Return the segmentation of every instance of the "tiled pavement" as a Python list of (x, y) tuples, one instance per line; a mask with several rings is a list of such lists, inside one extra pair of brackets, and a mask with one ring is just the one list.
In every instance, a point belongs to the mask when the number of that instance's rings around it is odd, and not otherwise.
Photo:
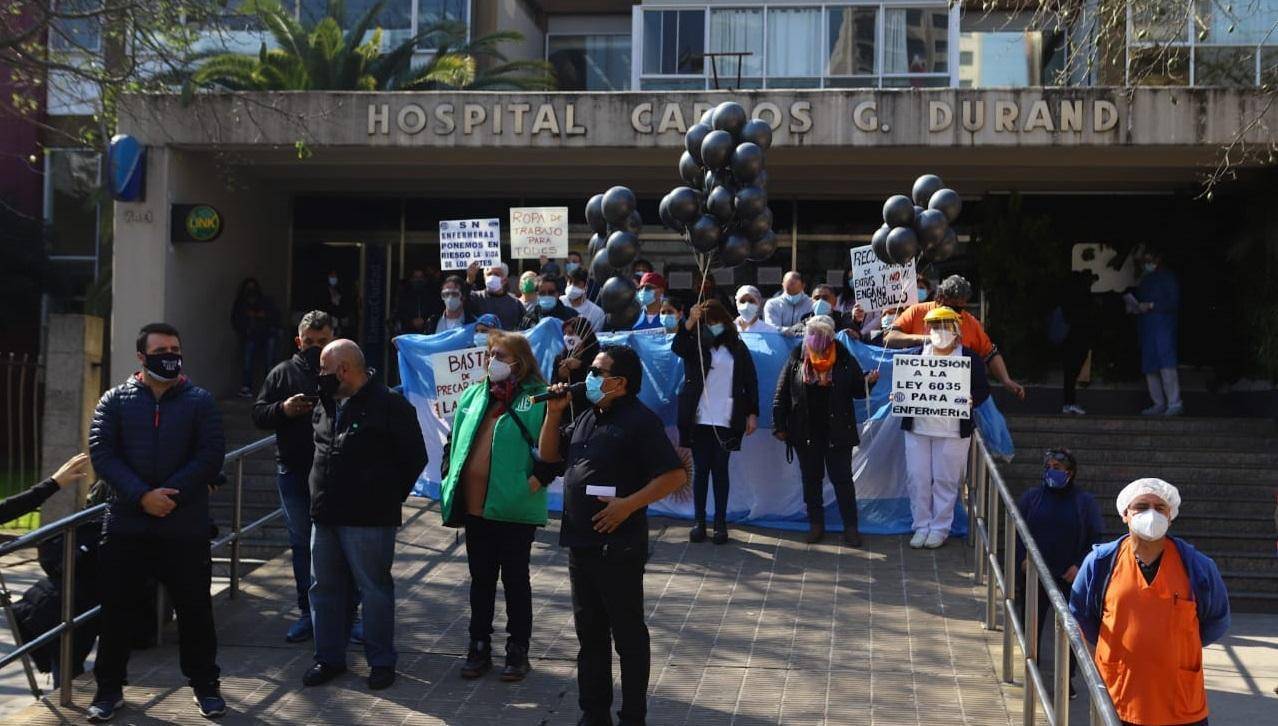
[[(833, 542), (808, 547), (798, 534), (736, 529), (731, 545), (688, 544), (685, 523), (652, 520), (654, 552), (645, 580), (652, 639), (650, 724), (1009, 724), (980, 623), (981, 602), (970, 585), (970, 551), (958, 540), (937, 551), (912, 551), (902, 537), (866, 537), (866, 547), (856, 551)], [(310, 661), (309, 645), (287, 645), (281, 637), (293, 615), (291, 569), (283, 555), (250, 574), (238, 599), (216, 601), (224, 691), (231, 708), (223, 723), (426, 724), (572, 724), (576, 722), (575, 651), (565, 551), (556, 546), (557, 521), (539, 534), (533, 553), (534, 632), (532, 676), (519, 686), (500, 683), (493, 674), (471, 683), (457, 676), (467, 638), (467, 574), (463, 544), (441, 526), (435, 506), (405, 505), (406, 526), (399, 532), (397, 554), (399, 679), (394, 687), (375, 696), (366, 689), (363, 655), (351, 655), (352, 672), (325, 687), (303, 690), (299, 679)], [(133, 655), (127, 710), (116, 718), (119, 723), (201, 723), (177, 667), (176, 647), (169, 645)], [(92, 692), (91, 678), (77, 681), (76, 706), (65, 709), (41, 702), (20, 713), (9, 723), (79, 723)]]

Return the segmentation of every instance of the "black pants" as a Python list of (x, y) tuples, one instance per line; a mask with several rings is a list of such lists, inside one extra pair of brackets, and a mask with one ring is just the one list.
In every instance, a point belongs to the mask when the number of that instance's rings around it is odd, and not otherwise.
[(154, 578), (164, 585), (176, 611), (179, 630), (179, 654), (181, 671), (192, 687), (201, 688), (217, 683), (220, 673), (216, 660), (217, 645), (210, 596), (211, 572), (210, 546), (207, 540), (182, 540), (106, 535), (99, 551), (100, 592), (102, 601), (102, 619), (95, 673), (98, 689), (117, 692), (127, 681), (127, 666), (138, 608), (143, 607), (146, 579)]
[(531, 549), (535, 534), (535, 525), (501, 522), (467, 515), (465, 525), (467, 558), (471, 578), (470, 591), (471, 617), (469, 631), (471, 640), (490, 642), (493, 629), (497, 581), (500, 575), (506, 601), (508, 642), (528, 647), (530, 642), (533, 616), (529, 566)]
[[(1037, 621), (1038, 629), (1035, 636), (1040, 644), (1044, 627), (1053, 623), (1053, 610), (1045, 589), (1040, 585), (1038, 592), (1038, 617)], [(1025, 599), (1025, 575), (1021, 573), (1017, 575), (1018, 583), (1016, 597), (1016, 604), (1023, 624)], [(1068, 598), (1072, 584), (1062, 579), (1057, 579), (1056, 584), (1059, 590)], [(1072, 649), (1069, 654), (1069, 671), (1071, 679), (1076, 675), (1077, 665)], [(1044, 650), (1039, 646), (1039, 662), (1041, 667)]]
[(613, 698), (611, 649), (614, 645), (620, 659), (623, 708), (618, 713), (622, 726), (644, 724), (647, 710), (646, 702), (650, 665), (650, 640), (645, 621), (643, 577), (647, 555), (646, 546), (638, 545), (628, 549), (604, 548), (571, 548), (569, 568), (575, 628), (580, 647), (578, 655), (578, 702), (584, 717), (582, 722), (592, 726), (611, 723), (609, 712)]
[(831, 447), (827, 445), (826, 436), (820, 435), (805, 443), (795, 442), (794, 447), (799, 463), (805, 504), (811, 521), (823, 521), (824, 514), (823, 493), (824, 478), (827, 473), (835, 491), (839, 511), (844, 523), (845, 530), (856, 531), (858, 524), (858, 512), (852, 470), (852, 447)]
[(1083, 336), (1068, 336), (1062, 344), (1062, 364), (1064, 376), (1063, 389), (1063, 405), (1072, 405), (1076, 403), (1076, 394), (1077, 380), (1091, 347), (1091, 343), (1089, 339)]
[(697, 521), (705, 522), (706, 516), (706, 504), (711, 475), (713, 482), (715, 508), (715, 523), (725, 522), (730, 488), (728, 465), (730, 453), (721, 442), (727, 440), (730, 435), (728, 428), (698, 425), (693, 429), (692, 442), (694, 509)]

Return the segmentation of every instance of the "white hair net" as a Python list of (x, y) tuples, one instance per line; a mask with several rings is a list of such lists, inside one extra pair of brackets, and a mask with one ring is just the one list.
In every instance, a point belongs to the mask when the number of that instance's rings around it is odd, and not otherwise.
[(1169, 520), (1174, 520), (1178, 516), (1181, 499), (1177, 489), (1169, 483), (1163, 480), (1155, 478), (1142, 478), (1129, 483), (1116, 497), (1116, 506), (1119, 514), (1123, 515), (1132, 501), (1139, 496), (1146, 494), (1153, 494), (1166, 502), (1169, 508)]
[(742, 285), (737, 289), (735, 297), (737, 299), (746, 294), (752, 295), (757, 302), (761, 302), (763, 298), (758, 288), (752, 285)]

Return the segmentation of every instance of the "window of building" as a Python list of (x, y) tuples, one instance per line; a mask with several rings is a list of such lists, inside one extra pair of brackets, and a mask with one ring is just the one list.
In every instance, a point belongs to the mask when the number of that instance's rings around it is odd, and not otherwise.
[(746, 53), (750, 55), (738, 56), (714, 57), (714, 67), (709, 71), (712, 78), (716, 72), (720, 79), (734, 79), (739, 75), (745, 78), (757, 78), (763, 76), (764, 60), (764, 10), (760, 7), (753, 8), (729, 9), (711, 8), (709, 14), (709, 52), (714, 53)]
[(630, 89), (631, 65), (631, 40), (630, 35), (550, 35), (547, 40), (547, 60), (555, 68), (559, 91), (624, 91)]
[(49, 244), (48, 253), (51, 260), (96, 261), (98, 250), (99, 218), (98, 194), (100, 171), (98, 153), (89, 150), (77, 149), (51, 149), (46, 154), (44, 214), (49, 227)]
[[(79, 51), (94, 52), (100, 50), (101, 32), (101, 18), (95, 14), (89, 17), (58, 18), (51, 24), (49, 32), (49, 49), (56, 51)], [(68, 15), (76, 15), (90, 13), (100, 10), (102, 6), (102, 0), (56, 0), (54, 7), (56, 12)]]
[[(370, 30), (378, 28), (382, 30), (382, 50), (388, 51), (419, 34), (425, 33), (435, 24), (447, 21), (469, 24), (469, 2), (465, 0), (381, 0), (383, 4)], [(345, 0), (343, 29), (347, 29), (378, 4), (379, 0)], [(300, 19), (310, 24), (327, 15), (328, 0), (300, 0)], [(419, 43), (419, 49), (428, 50), (433, 46), (433, 40), (428, 38)]]
[(643, 74), (655, 76), (704, 75), (705, 27), (705, 9), (693, 10), (661, 10), (644, 12)]
[(1128, 8), (1128, 49), (1127, 82), (1133, 85), (1182, 85), (1236, 87), (1255, 87), (1274, 75), (1265, 60), (1278, 44), (1278, 0), (1245, 0), (1241, 3), (1221, 3), (1215, 0), (1159, 0), (1154, 4)]
[[(469, 26), (470, 20), (469, 14), (470, 4), (468, 0), (416, 0), (416, 28), (414, 32), (418, 34), (426, 32), (432, 25), (446, 21), (459, 22)], [(433, 48), (433, 41), (424, 38), (419, 44), (419, 48), (424, 49)]]
[(1042, 33), (1033, 31), (1021, 32), (964, 32), (960, 35), (959, 72), (960, 87), (1019, 87), (1043, 85)]
[(822, 71), (824, 51), (820, 41), (822, 37), (822, 13), (819, 7), (806, 8), (770, 7), (767, 16), (767, 73), (769, 84), (779, 87), (803, 87), (808, 85), (805, 79), (811, 79), (818, 88)]

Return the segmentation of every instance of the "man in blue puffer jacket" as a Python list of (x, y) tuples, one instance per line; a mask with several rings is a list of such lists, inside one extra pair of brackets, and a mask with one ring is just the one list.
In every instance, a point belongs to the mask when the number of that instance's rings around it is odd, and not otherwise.
[(109, 485), (112, 495), (105, 518), (99, 560), (102, 626), (95, 669), (97, 692), (87, 714), (90, 721), (108, 721), (122, 704), (130, 644), (131, 623), (145, 579), (154, 578), (164, 585), (175, 607), (179, 627), (181, 668), (194, 692), (202, 716), (222, 716), (226, 705), (220, 694), (215, 635), (210, 596), (209, 489), (224, 464), (225, 444), (221, 416), (212, 396), (183, 377), (179, 331), (163, 322), (143, 326), (137, 339), (137, 355), (143, 369), (104, 394), (95, 412), (90, 430), (90, 452), (95, 472)]

